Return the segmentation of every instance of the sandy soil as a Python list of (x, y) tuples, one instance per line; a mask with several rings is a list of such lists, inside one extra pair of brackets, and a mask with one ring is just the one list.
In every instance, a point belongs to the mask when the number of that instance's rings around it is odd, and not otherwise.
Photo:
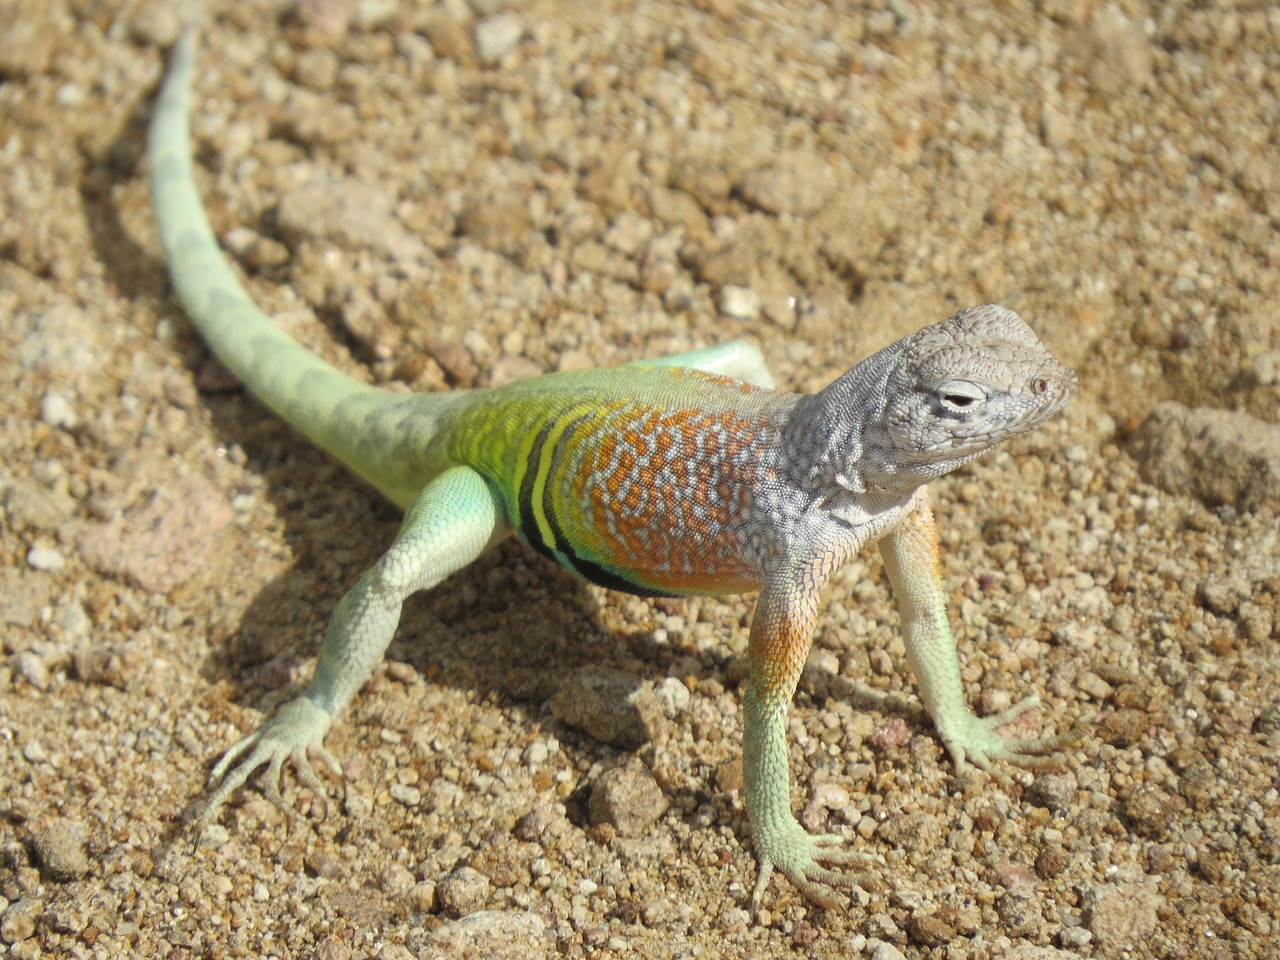
[[(217, 753), (298, 689), (330, 609), (395, 533), (396, 513), (260, 408), (211, 362), (170, 297), (149, 212), (143, 153), (147, 114), (178, 22), (169, 4), (112, 0), (11, 0), (0, 9), (0, 504), (0, 945), (14, 957), (552, 957), (1263, 957), (1280, 927), (1280, 649), (1276, 497), (1213, 484), (1272, 470), (1280, 408), (1280, 16), (1249, 4), (1068, 0), (1016, 4), (679, 2), (296, 0), (217, 5), (204, 33), (192, 124), (209, 215), (261, 304), (305, 343), (355, 375), (402, 390), (484, 386), (547, 370), (622, 362), (746, 335), (760, 343), (782, 385), (814, 390), (870, 351), (970, 303), (998, 300), (1020, 311), (1081, 378), (1081, 394), (1053, 424), (936, 485), (946, 581), (973, 703), (984, 713), (1037, 691), (1043, 728), (1091, 725), (1062, 773), (958, 776), (917, 707), (880, 561), (862, 556), (836, 578), (791, 723), (796, 805), (811, 828), (843, 832), (884, 861), (880, 879), (839, 911), (816, 910), (775, 879), (758, 925), (746, 910), (756, 872), (738, 786), (745, 631), (751, 599), (651, 603), (586, 587), (513, 542), (410, 606), (389, 660), (328, 740), (344, 763), (348, 790), (321, 821), (308, 790), (287, 779), (294, 825), (250, 788), (198, 839), (182, 823)], [(591, 818), (587, 796), (606, 767), (628, 754), (557, 721), (549, 702), (566, 677), (586, 664), (619, 668), (668, 696), (669, 717), (630, 773), (657, 784), (666, 813), (637, 836)], [(1145, 484), (1132, 437), (1160, 401), (1249, 414), (1254, 446), (1225, 446), (1192, 493)], [(1169, 430), (1143, 446), (1177, 454), (1186, 437)]]

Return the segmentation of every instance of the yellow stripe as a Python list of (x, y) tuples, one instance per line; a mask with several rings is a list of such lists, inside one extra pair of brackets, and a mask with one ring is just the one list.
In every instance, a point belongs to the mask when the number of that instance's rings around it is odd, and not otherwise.
[[(529, 504), (542, 541), (547, 544), (556, 544), (555, 537), (543, 507), (546, 488), (555, 454), (565, 433), (584, 413), (594, 419), (606, 416), (608, 412), (592, 400), (557, 412), (557, 421), (546, 435), (537, 464)], [(521, 489), (524, 471), (516, 484), (516, 490)]]
[(519, 516), (520, 507), (519, 493), (523, 486), (525, 477), (528, 471), (533, 454), (533, 450), (542, 427), (542, 422), (524, 429), (517, 439), (511, 464), (512, 476), (510, 482), (510, 492), (517, 514), (515, 519), (517, 527), (523, 527), (526, 518)]

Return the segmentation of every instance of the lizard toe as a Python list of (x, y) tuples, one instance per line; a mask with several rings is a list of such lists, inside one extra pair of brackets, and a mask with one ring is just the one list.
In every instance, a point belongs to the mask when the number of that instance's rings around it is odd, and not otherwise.
[(833, 867), (847, 867), (854, 864), (874, 864), (880, 861), (875, 855), (847, 848), (848, 839), (838, 834), (810, 835), (796, 821), (792, 821), (757, 844), (760, 863), (760, 874), (752, 896), (751, 909), (753, 916), (757, 914), (768, 882), (775, 868), (785, 876), (807, 900), (830, 909), (844, 907), (844, 899), (836, 891), (861, 886), (871, 878), (866, 872), (848, 872)]
[(1040, 705), (1039, 698), (1032, 696), (1003, 711), (986, 718), (968, 714), (959, 722), (943, 732), (943, 739), (959, 771), (969, 763), (988, 772), (1007, 784), (1010, 778), (992, 767), (998, 761), (1033, 770), (1060, 768), (1066, 760), (1059, 751), (1079, 742), (1084, 732), (1084, 727), (1078, 724), (1064, 733), (1029, 738), (1007, 735), (999, 730)]
[(276, 715), (258, 730), (230, 747), (211, 771), (210, 783), (215, 786), (196, 818), (198, 826), (209, 823), (232, 793), (244, 784), (256, 769), (268, 767), (261, 781), (263, 795), (277, 807), (292, 815), (280, 789), (286, 760), (304, 785), (311, 789), (320, 802), (322, 818), (327, 815), (327, 790), (310, 762), (309, 753), (314, 751), (337, 777), (341, 778), (341, 768), (334, 756), (324, 748), (322, 742), (332, 719), (323, 708), (302, 696), (284, 705)]

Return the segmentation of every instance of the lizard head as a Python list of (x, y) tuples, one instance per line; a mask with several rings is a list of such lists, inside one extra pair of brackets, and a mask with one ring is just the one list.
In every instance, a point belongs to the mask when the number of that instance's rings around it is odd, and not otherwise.
[(903, 340), (904, 352), (889, 373), (884, 428), (893, 449), (905, 464), (936, 464), (945, 472), (1003, 442), (1033, 428), (1058, 411), (1075, 394), (1077, 375), (1052, 357), (1028, 325), (1015, 312), (990, 304), (966, 309)]
[(1032, 429), (1059, 410), (1076, 391), (1076, 374), (1053, 358), (1020, 316), (997, 305), (971, 307), (898, 341), (861, 362), (801, 406), (793, 419), (791, 456), (812, 480), (831, 482), (852, 492), (874, 489), (903, 494), (950, 471), (1012, 437)]

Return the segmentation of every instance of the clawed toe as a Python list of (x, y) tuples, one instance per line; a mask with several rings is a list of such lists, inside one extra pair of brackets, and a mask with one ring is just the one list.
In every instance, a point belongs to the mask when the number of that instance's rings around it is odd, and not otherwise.
[(823, 868), (812, 868), (805, 876), (788, 878), (807, 900), (827, 909), (842, 909), (845, 905), (843, 897), (832, 889), (847, 889), (855, 885), (853, 880), (838, 872)]
[(328, 811), (328, 791), (312, 765), (309, 754), (314, 753), (340, 780), (343, 772), (335, 757), (323, 747), (323, 738), (328, 729), (331, 718), (325, 710), (303, 697), (288, 703), (262, 728), (231, 746), (214, 767), (209, 778), (212, 791), (196, 818), (196, 825), (206, 825), (235, 790), (245, 784), (254, 771), (266, 766), (261, 782), (262, 794), (292, 820), (293, 814), (281, 792), (285, 763), (293, 768), (301, 782), (310, 789), (320, 806), (320, 818), (326, 818)]
[(794, 821), (784, 833), (784, 842), (765, 846), (773, 851), (767, 854), (758, 849), (760, 860), (760, 874), (752, 896), (751, 905), (752, 916), (756, 915), (775, 866), (807, 900), (829, 909), (838, 909), (844, 906), (843, 898), (836, 892), (879, 882), (877, 878), (865, 871), (846, 872), (845, 868), (855, 865), (871, 865), (881, 862), (875, 855), (847, 848), (848, 838), (837, 834), (809, 835)]
[(997, 760), (1032, 770), (1047, 770), (1060, 768), (1065, 762), (1059, 751), (1078, 742), (1084, 736), (1085, 726), (1078, 724), (1064, 733), (1034, 738), (1020, 738), (1001, 734), (998, 730), (1040, 705), (1039, 698), (1032, 696), (997, 714), (983, 718), (969, 714), (948, 725), (942, 732), (944, 741), (960, 772), (968, 762), (988, 772), (1002, 782), (1010, 783), (1009, 777), (992, 766)]
[(814, 848), (811, 855), (814, 861), (830, 864), (877, 863), (882, 862), (878, 856), (858, 850), (848, 848), (848, 838), (838, 834), (825, 834), (812, 836)]
[[(320, 809), (318, 816), (321, 821), (327, 819), (329, 804), (329, 793), (328, 789), (315, 770), (307, 756), (304, 752), (301, 756), (294, 756), (293, 761), (298, 776), (302, 783), (312, 791), (313, 798), (319, 803)], [(341, 767), (329, 753), (321, 748), (316, 751), (338, 778), (342, 777)]]

